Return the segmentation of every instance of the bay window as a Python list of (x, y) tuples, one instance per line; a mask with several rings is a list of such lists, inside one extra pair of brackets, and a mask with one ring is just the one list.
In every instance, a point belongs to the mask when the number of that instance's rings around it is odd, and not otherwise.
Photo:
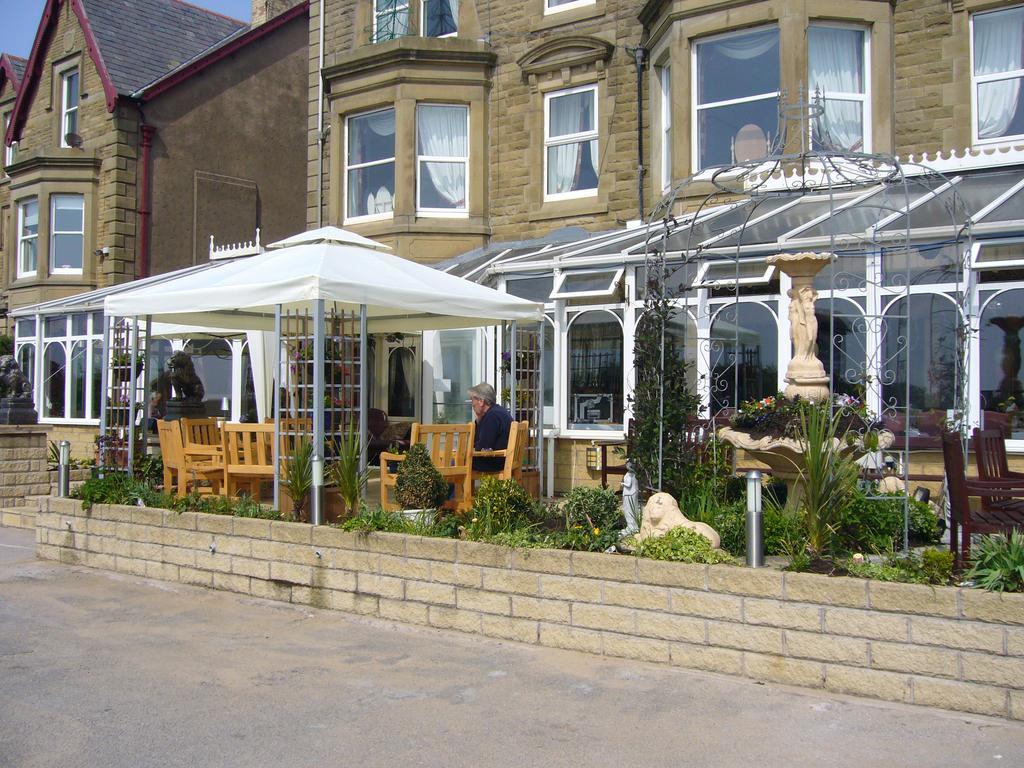
[(1024, 135), (1024, 106), (1021, 99), (1021, 86), (1024, 81), (1024, 5), (1009, 9), (976, 14), (972, 18), (972, 88), (973, 140), (979, 142), (1000, 141)]
[(443, 37), (457, 34), (458, 28), (459, 0), (423, 0), (421, 8), (422, 26), (422, 35), (426, 37)]
[(51, 196), (50, 228), (51, 230), (49, 260), (51, 274), (81, 274), (83, 269), (84, 241), (84, 199), (82, 195), (74, 194), (56, 194)]
[(809, 99), (818, 102), (823, 111), (811, 120), (812, 147), (817, 150), (826, 149), (854, 152), (870, 151), (866, 67), (867, 55), (865, 30), (834, 25), (814, 24), (808, 28)]
[(696, 42), (694, 56), (695, 102), (694, 161), (697, 169), (747, 161), (766, 155), (778, 128), (780, 85), (780, 55), (779, 32), (775, 26), (738, 33), (733, 33)]
[(60, 146), (66, 148), (73, 145), (67, 141), (69, 136), (78, 133), (79, 85), (79, 72), (77, 68), (72, 68), (60, 73), (61, 83), (61, 111), (60, 134)]
[(409, 5), (408, 0), (374, 0), (374, 25), (373, 42), (382, 42), (409, 34)]
[(346, 218), (350, 220), (367, 217), (387, 218), (392, 214), (395, 189), (395, 109), (389, 108), (370, 113), (351, 117), (347, 120), (346, 179)]
[(597, 86), (586, 86), (545, 95), (545, 200), (554, 200), (588, 196), (597, 194), (598, 173)]
[(17, 277), (24, 277), (36, 275), (38, 259), (38, 199), (31, 198), (18, 203), (18, 256)]
[(459, 213), (467, 211), (468, 159), (468, 107), (462, 106), (420, 104), (417, 108), (417, 211), (429, 214)]

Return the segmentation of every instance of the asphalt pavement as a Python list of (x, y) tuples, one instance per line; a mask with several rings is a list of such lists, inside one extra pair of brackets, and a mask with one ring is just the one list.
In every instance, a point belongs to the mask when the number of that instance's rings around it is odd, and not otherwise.
[(0, 768), (131, 768), (193, 766), (283, 767), (500, 766), (703, 766), (755, 768), (818, 766), (1024, 766), (1024, 723), (877, 702), (635, 662), (627, 662), (361, 618), (107, 572), (34, 560), (32, 533), (0, 527)]

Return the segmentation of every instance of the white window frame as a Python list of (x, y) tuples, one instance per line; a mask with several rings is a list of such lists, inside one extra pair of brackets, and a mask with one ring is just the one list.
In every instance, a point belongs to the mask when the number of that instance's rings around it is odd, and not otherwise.
[(708, 273), (714, 267), (727, 266), (735, 268), (735, 263), (727, 260), (717, 260), (703, 259), (694, 282), (694, 287), (714, 289), (734, 285), (768, 285), (775, 269), (774, 265), (760, 264), (765, 268), (760, 276), (752, 276), (725, 278), (720, 279), (708, 278)]
[(662, 191), (667, 191), (672, 183), (672, 109), (671, 86), (671, 65), (667, 64), (659, 67), (660, 74), (661, 140), (661, 181)]
[[(39, 214), (38, 197), (31, 197), (18, 201), (17, 236), (17, 278), (35, 277), (38, 273), (39, 253)], [(25, 207), (30, 204), (36, 204), (36, 234), (27, 236), (23, 234), (24, 228)], [(25, 269), (23, 253), (23, 246), (29, 241), (35, 241), (35, 262), (31, 270)]]
[[(71, 148), (65, 138), (71, 133), (79, 133), (79, 126), (80, 88), (80, 71), (77, 64), (60, 71), (61, 103), (60, 128), (60, 148)], [(75, 87), (74, 91), (75, 101), (74, 106), (69, 106), (70, 87), (72, 83), (72, 76), (74, 78)], [(73, 113), (75, 123), (75, 131), (69, 130), (68, 122)]]
[[(548, 300), (563, 299), (570, 299), (590, 297), (606, 297), (612, 294), (622, 279), (624, 272), (624, 266), (617, 269), (596, 269), (568, 270), (562, 271), (556, 275), (552, 293)], [(580, 291), (564, 290), (564, 285), (568, 277), (585, 274), (608, 274), (610, 278), (606, 288), (586, 291)]]
[[(397, 149), (397, 111), (396, 115), (396, 129), (394, 154), (389, 158), (351, 165), (349, 163), (349, 141), (351, 120), (390, 110), (395, 111), (394, 105), (347, 116), (345, 122), (344, 170), (343, 177), (343, 202), (344, 222), (349, 223), (356, 223), (392, 219), (394, 215), (394, 198), (398, 195), (397, 182), (397, 165), (396, 161)], [(395, 187), (392, 199), (392, 210), (386, 212), (369, 214), (360, 216), (350, 216), (348, 206), (348, 195), (349, 171), (391, 163), (395, 169), (393, 183)]]
[[(862, 146), (859, 152), (868, 153), (872, 152), (871, 75), (871, 61), (870, 30), (861, 25), (833, 22), (815, 21), (808, 26), (813, 27), (824, 27), (859, 31), (862, 35), (863, 47), (861, 80), (864, 88), (864, 93), (860, 94), (856, 93), (838, 92), (825, 94), (827, 100), (848, 101), (856, 101), (861, 103), (862, 130)], [(810, 83), (810, 58), (808, 50), (808, 83)], [(814, 121), (812, 119), (809, 126), (813, 141), (813, 129)], [(815, 98), (812, 91), (808, 96), (808, 100)]]
[[(85, 259), (85, 202), (84, 195), (73, 193), (55, 193), (50, 196), (50, 220), (49, 254), (50, 274), (66, 274), (79, 275), (83, 274)], [(56, 235), (80, 235), (82, 239), (82, 268), (64, 268), (56, 266), (55, 262), (56, 246), (55, 248)], [(58, 230), (56, 222), (56, 210), (57, 202), (62, 199), (75, 198), (81, 201), (82, 225), (80, 230)]]
[[(420, 35), (423, 37), (428, 37), (426, 29), (426, 5), (429, 0), (421, 0), (420, 9)], [(430, 36), (438, 39), (457, 36), (459, 31), (459, 21), (457, 17), (454, 19), (456, 28), (454, 32), (448, 33), (444, 35)], [(460, 8), (461, 6), (461, 2), (466, 2), (466, 0), (460, 0)]]
[(970, 97), (971, 111), (971, 136), (973, 145), (986, 145), (1001, 144), (1019, 140), (1024, 134), (1020, 133), (985, 139), (978, 138), (978, 115), (977, 94), (979, 85), (984, 83), (1012, 79), (1021, 79), (1024, 88), (1024, 69), (1010, 70), (1004, 72), (978, 76), (975, 73), (975, 45), (974, 22), (977, 17), (984, 15), (1003, 13), (1021, 8), (1022, 6), (1017, 5), (1006, 8), (1001, 8), (970, 14), (969, 29), (971, 93)]
[(378, 39), (378, 34), (380, 29), (379, 20), (381, 16), (388, 15), (393, 15), (397, 18), (400, 12), (404, 9), (406, 13), (406, 26), (404, 31), (393, 30), (394, 34), (388, 40), (404, 36), (409, 34), (409, 27), (411, 10), (409, 0), (398, 0), (394, 8), (383, 12), (378, 10), (378, 6), (381, 0), (373, 0), (373, 42), (387, 42)]
[[(548, 148), (561, 145), (593, 141), (598, 141), (598, 157), (600, 162), (599, 100), (597, 83), (544, 93), (544, 118), (543, 179), (544, 201), (554, 201), (597, 196), (600, 184), (600, 173), (598, 168), (593, 169), (598, 178), (594, 187), (562, 193), (549, 193), (547, 188), (548, 176)], [(553, 99), (586, 91), (593, 93), (593, 130), (560, 136), (556, 139), (550, 139), (550, 104)]]
[[(782, 65), (780, 60), (780, 84), (776, 91), (757, 94), (750, 96), (698, 104), (698, 84), (699, 80), (698, 63), (698, 51), (701, 45), (732, 37), (739, 36), (771, 29), (776, 31), (779, 36), (780, 56), (782, 47), (782, 32), (778, 24), (770, 24), (713, 35), (694, 40), (691, 47), (691, 93), (693, 94), (691, 116), (692, 125), (691, 148), (692, 168), (698, 172), (708, 170), (700, 165), (700, 142), (699, 113), (703, 110), (773, 99), (778, 100), (781, 96)], [(766, 137), (770, 146), (772, 137)], [(713, 165), (707, 168), (718, 167)]]
[(544, 15), (554, 14), (581, 7), (592, 6), (596, 4), (596, 0), (574, 0), (570, 2), (558, 5), (552, 5), (550, 0), (544, 0)]
[[(416, 113), (417, 142), (416, 147), (417, 152), (416, 161), (416, 192), (417, 214), (432, 217), (464, 218), (468, 216), (469, 186), (469, 159), (470, 155), (469, 146), (470, 138), (469, 109), (467, 105), (425, 102), (417, 104)], [(465, 157), (449, 156), (420, 155), (418, 138), (419, 128), (419, 110), (421, 106), (435, 107), (458, 108), (464, 110), (466, 121), (466, 153)], [(464, 173), (464, 188), (465, 192), (464, 205), (460, 208), (429, 208), (421, 205), (420, 199), (422, 166), (424, 162), (434, 162), (463, 163)]]

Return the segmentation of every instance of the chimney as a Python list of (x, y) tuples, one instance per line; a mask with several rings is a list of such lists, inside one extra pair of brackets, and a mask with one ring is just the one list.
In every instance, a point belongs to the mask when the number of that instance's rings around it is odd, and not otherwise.
[(252, 19), (251, 23), (252, 27), (256, 27), (274, 18), (289, 9), (299, 4), (302, 0), (252, 0)]

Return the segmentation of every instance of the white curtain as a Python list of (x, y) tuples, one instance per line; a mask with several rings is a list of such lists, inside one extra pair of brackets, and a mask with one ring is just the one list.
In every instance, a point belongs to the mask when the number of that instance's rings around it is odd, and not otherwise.
[[(975, 75), (995, 74), (1019, 69), (1022, 65), (1022, 45), (1024, 41), (1024, 9), (1014, 9), (1009, 11), (978, 16), (974, 21), (974, 65)], [(978, 138), (992, 138), (1004, 135), (1016, 113), (1021, 83), (1019, 77), (978, 84), (977, 92)]]
[(858, 30), (824, 27), (812, 27), (809, 32), (810, 84), (810, 97), (823, 99), (825, 114), (816, 121), (815, 130), (818, 139), (842, 150), (857, 150), (863, 148), (863, 102), (830, 98), (830, 94), (843, 93), (863, 93), (863, 32)]
[(762, 56), (770, 51), (778, 45), (778, 33), (775, 29), (729, 37), (709, 43), (717, 52), (726, 57), (737, 60), (748, 60)]
[[(463, 107), (431, 106), (419, 106), (418, 111), (418, 151), (421, 156), (444, 157), (467, 157), (467, 110)], [(458, 208), (465, 207), (465, 162), (430, 162), (423, 163), (435, 188), (450, 206)]]
[(252, 368), (255, 396), (258, 418), (261, 423), (272, 415), (272, 401), (274, 389), (274, 345), (276, 341), (274, 333), (265, 331), (246, 332), (250, 361)]
[[(551, 99), (549, 106), (549, 134), (551, 138), (594, 130), (594, 92), (590, 90)], [(548, 194), (554, 194), (572, 191), (577, 185), (579, 175), (583, 142), (574, 142), (548, 148)], [(592, 166), (596, 172), (597, 164), (597, 140), (591, 140), (589, 149)]]

